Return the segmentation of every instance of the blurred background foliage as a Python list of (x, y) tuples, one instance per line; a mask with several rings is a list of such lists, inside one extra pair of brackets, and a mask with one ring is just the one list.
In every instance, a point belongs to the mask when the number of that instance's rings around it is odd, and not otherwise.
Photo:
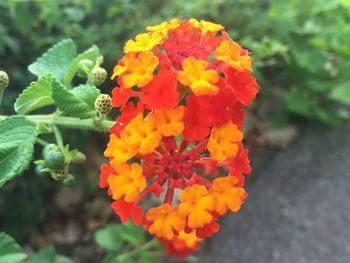
[[(282, 126), (296, 120), (305, 119), (317, 120), (330, 125), (339, 125), (349, 117), (350, 91), (350, 0), (178, 0), (4, 0), (0, 0), (0, 69), (7, 71), (11, 79), (10, 85), (6, 92), (1, 113), (13, 114), (13, 106), (16, 96), (35, 79), (27, 70), (27, 66), (52, 45), (65, 38), (72, 38), (81, 50), (85, 50), (93, 44), (97, 44), (105, 58), (104, 66), (110, 75), (114, 66), (122, 55), (122, 48), (125, 41), (144, 31), (147, 25), (153, 25), (175, 17), (182, 19), (193, 17), (223, 24), (231, 37), (252, 52), (255, 75), (262, 88), (255, 103), (277, 109), (269, 112), (267, 118), (276, 126)], [(29, 225), (36, 225), (47, 217), (56, 218), (61, 216), (54, 208), (43, 210), (44, 204), (50, 204), (53, 198), (49, 193), (55, 188), (49, 178), (42, 178), (24, 176), (7, 186), (7, 191), (0, 192), (0, 228), (22, 241), (31, 233), (22, 231)], [(79, 206), (77, 214), (87, 214), (100, 192), (97, 188), (97, 168), (90, 163), (85, 166), (84, 177), (78, 177), (79, 184), (84, 190), (84, 206)], [(111, 80), (103, 85), (104, 92), (109, 93), (114, 84)], [(74, 144), (85, 144), (73, 135), (68, 139)], [(93, 174), (93, 180), (85, 180), (85, 173)], [(105, 145), (103, 141), (94, 145)], [(108, 219), (116, 220), (111, 214)], [(262, 108), (254, 107), (258, 112)], [(14, 205), (19, 208), (13, 210)], [(109, 204), (106, 210), (110, 211)]]
[[(282, 125), (289, 121), (291, 114), (319, 120), (331, 125), (336, 125), (349, 116), (346, 105), (350, 105), (350, 0), (344, 0), (205, 0), (101, 0), (97, 1), (89, 0), (0, 0), (0, 67), (8, 71), (12, 80), (11, 94), (7, 95), (8, 111), (13, 104), (13, 99), (31, 78), (25, 67), (30, 63), (49, 46), (64, 38), (71, 37), (82, 50), (94, 44), (100, 46), (105, 57), (105, 66), (110, 72), (122, 54), (123, 43), (145, 29), (146, 25), (152, 25), (174, 17), (183, 18), (195, 17), (223, 24), (232, 38), (238, 41), (245, 47), (252, 51), (255, 69), (254, 73), (262, 87), (262, 94), (270, 95), (282, 101), (284, 106), (272, 116), (275, 124)], [(109, 89), (114, 84), (106, 83)]]

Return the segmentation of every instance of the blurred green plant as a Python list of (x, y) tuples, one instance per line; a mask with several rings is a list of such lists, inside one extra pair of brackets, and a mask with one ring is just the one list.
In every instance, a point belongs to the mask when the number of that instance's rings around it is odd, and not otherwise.
[[(28, 258), (28, 256), (16, 242), (14, 238), (4, 233), (0, 233), (0, 262), (9, 263), (15, 263), (24, 262), (24, 260)], [(57, 254), (55, 250), (52, 246), (50, 246), (40, 251), (36, 254), (30, 257), (26, 262), (31, 263), (73, 263), (73, 261), (67, 257), (62, 255)]]
[(136, 226), (130, 221), (126, 222), (128, 223), (120, 224), (113, 223), (95, 232), (95, 240), (98, 245), (106, 251), (106, 255), (102, 262), (103, 263), (131, 263), (135, 262), (146, 263), (152, 263), (159, 262), (160, 257), (162, 254), (162, 248), (156, 239), (146, 240), (145, 232), (141, 228)]
[[(153, 24), (175, 17), (181, 18), (196, 17), (210, 20), (224, 25), (233, 38), (237, 39), (253, 52), (255, 71), (258, 81), (263, 86), (262, 95), (272, 95), (284, 102), (283, 112), (278, 114), (279, 117), (287, 112), (314, 119), (336, 126), (344, 119), (349, 117), (350, 93), (350, 83), (348, 75), (350, 68), (350, 4), (348, 0), (265, 0), (261, 1), (251, 0), (174, 0), (170, 1), (152, 0), (110, 0), (100, 1), (64, 0), (43, 0), (31, 1), (3, 0), (0, 4), (0, 40), (1, 67), (5, 67), (13, 79), (21, 75), (21, 81), (26, 81), (30, 77), (21, 72), (22, 67), (34, 59), (45, 47), (54, 43), (64, 37), (70, 37), (82, 48), (86, 48), (94, 43), (100, 45), (105, 56), (105, 68), (111, 69), (121, 55), (122, 43), (131, 36), (144, 30), (146, 25)], [(21, 48), (21, 43), (26, 43), (27, 49)], [(19, 86), (24, 83), (12, 83)]]

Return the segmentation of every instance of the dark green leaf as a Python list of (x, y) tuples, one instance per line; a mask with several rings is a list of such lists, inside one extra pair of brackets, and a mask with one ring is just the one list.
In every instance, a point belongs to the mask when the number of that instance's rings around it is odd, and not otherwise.
[(53, 78), (50, 74), (42, 77), (37, 81), (30, 84), (30, 86), (25, 89), (18, 97), (14, 106), (17, 113), (22, 114), (26, 114), (32, 111), (40, 108), (46, 106), (53, 104), (54, 100), (52, 98), (52, 82)]
[(55, 250), (54, 247), (50, 246), (49, 247), (43, 250), (42, 250), (31, 258), (28, 263), (73, 263), (73, 261), (67, 257), (66, 256), (58, 255)]
[(0, 233), (0, 262), (3, 263), (11, 263), (22, 262), (27, 256), (23, 251), (21, 248), (12, 237), (4, 233)]
[(65, 39), (55, 45), (51, 48), (32, 64), (28, 68), (30, 72), (39, 77), (44, 75), (51, 74), (59, 80), (63, 80), (72, 61), (77, 55), (76, 47), (74, 43), (71, 39)]
[(34, 149), (34, 145), (37, 133), (36, 131), (37, 125), (23, 117), (16, 116), (14, 117), (10, 117), (4, 120), (0, 121), (0, 186), (1, 186), (14, 177), (22, 172), (27, 169), (31, 160)]
[(68, 116), (78, 117), (83, 119), (86, 118), (92, 118), (95, 114), (95, 108), (94, 103), (96, 99), (100, 94), (100, 92), (95, 86), (89, 85), (81, 85), (71, 90), (67, 89), (63, 84), (57, 81), (54, 81), (53, 86), (53, 92), (52, 96), (58, 108)]

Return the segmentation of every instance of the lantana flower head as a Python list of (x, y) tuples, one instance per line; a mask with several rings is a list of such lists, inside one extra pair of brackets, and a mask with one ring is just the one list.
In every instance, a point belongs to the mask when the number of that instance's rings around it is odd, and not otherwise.
[[(110, 160), (101, 166), (100, 188), (108, 187), (108, 193), (114, 201), (111, 205), (122, 222), (132, 219), (135, 224), (143, 224), (145, 229), (157, 236), (164, 245), (168, 253), (186, 256), (197, 249), (201, 240), (212, 235), (219, 230), (218, 218), (229, 212), (237, 213), (247, 196), (244, 186), (244, 175), (251, 172), (248, 156), (248, 150), (244, 149), (242, 128), (245, 115), (244, 108), (251, 103), (260, 88), (251, 73), (252, 67), (249, 51), (243, 48), (236, 42), (230, 39), (223, 26), (206, 21), (193, 19), (181, 21), (174, 19), (155, 26), (147, 27), (148, 32), (140, 34), (133, 40), (129, 40), (124, 47), (125, 54), (114, 68), (112, 79), (117, 77), (117, 85), (112, 92), (113, 106), (118, 108), (121, 113), (111, 131), (110, 140), (104, 155)], [(154, 207), (145, 206), (142, 201), (152, 194), (159, 201)]]

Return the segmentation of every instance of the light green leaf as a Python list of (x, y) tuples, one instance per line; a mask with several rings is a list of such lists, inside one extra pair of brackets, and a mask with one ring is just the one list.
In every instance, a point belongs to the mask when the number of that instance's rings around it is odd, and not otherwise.
[(0, 262), (5, 263), (11, 263), (22, 262), (27, 256), (23, 251), (21, 248), (12, 237), (4, 233), (0, 233)]
[(140, 261), (138, 262), (143, 263), (150, 263), (159, 262), (160, 257), (160, 253), (154, 252), (144, 251), (140, 256)]
[(350, 81), (349, 81), (342, 83), (343, 84), (337, 86), (331, 91), (330, 96), (331, 99), (338, 101), (342, 103), (350, 105)]
[(54, 248), (55, 247), (50, 246), (49, 247), (43, 250), (42, 250), (31, 258), (28, 263), (73, 263), (73, 261), (67, 257), (60, 255), (57, 254)]
[(96, 243), (106, 250), (112, 252), (118, 252), (122, 248), (123, 242), (123, 241), (120, 236), (121, 228), (121, 226), (117, 224), (113, 223), (102, 229), (95, 232), (95, 239)]
[(64, 78), (64, 84), (68, 86), (76, 73), (78, 69), (79, 62), (84, 59), (88, 59), (95, 63), (97, 59), (98, 59), (100, 55), (99, 48), (95, 45), (94, 45), (91, 47), (83, 53), (78, 55), (71, 63)]
[(95, 114), (95, 108), (94, 103), (96, 99), (100, 94), (100, 92), (95, 86), (89, 85), (81, 85), (71, 90), (67, 89), (63, 84), (57, 81), (54, 81), (53, 86), (53, 92), (52, 96), (58, 108), (68, 116), (78, 117), (83, 119), (86, 118), (92, 118)]
[(49, 74), (51, 74), (59, 80), (63, 80), (64, 77), (72, 61), (77, 55), (76, 47), (74, 43), (71, 39), (65, 39), (55, 45), (51, 48), (39, 58), (32, 64), (28, 68), (30, 72), (39, 77)]
[(30, 86), (25, 89), (18, 97), (14, 106), (17, 113), (22, 114), (26, 114), (32, 111), (40, 108), (46, 106), (53, 104), (54, 100), (52, 98), (52, 82), (53, 78), (50, 74), (42, 77), (37, 81), (30, 84)]
[(28, 168), (29, 164), (31, 160), (34, 149), (34, 145), (37, 133), (36, 131), (37, 125), (23, 117), (19, 116), (14, 117), (10, 117), (4, 120), (0, 121), (0, 186), (1, 186), (14, 177), (18, 175)]
[(141, 244), (144, 242), (145, 238), (144, 232), (139, 226), (135, 226), (132, 222), (133, 221), (129, 221), (120, 225), (122, 226), (120, 234), (123, 239), (129, 243), (136, 246)]
[(109, 254), (103, 258), (102, 263), (134, 263), (135, 261), (130, 257), (118, 257), (118, 255), (114, 254)]

